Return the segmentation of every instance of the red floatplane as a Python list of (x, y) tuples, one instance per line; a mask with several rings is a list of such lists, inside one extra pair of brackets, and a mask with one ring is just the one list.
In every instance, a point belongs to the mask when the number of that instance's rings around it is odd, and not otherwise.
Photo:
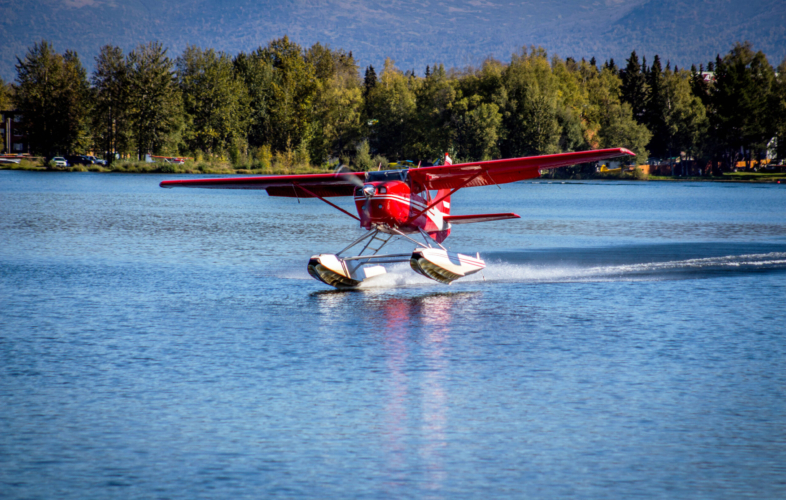
[[(409, 262), (413, 270), (424, 276), (445, 284), (483, 269), (486, 265), (479, 255), (473, 256), (448, 251), (440, 244), (450, 235), (452, 225), (520, 218), (516, 213), (503, 213), (467, 215), (450, 215), (450, 197), (462, 188), (502, 184), (539, 177), (542, 170), (635, 155), (624, 147), (560, 154), (455, 164), (446, 159), (445, 165), (407, 169), (364, 172), (343, 172), (316, 174), (162, 181), (160, 186), (166, 188), (265, 189), (269, 196), (317, 198), (357, 220), (368, 232), (337, 253), (313, 255), (308, 264), (308, 272), (314, 278), (337, 288), (356, 288), (365, 280), (386, 273), (383, 263)], [(387, 254), (379, 251), (394, 239), (406, 239), (417, 247), (412, 252)], [(354, 215), (325, 198), (353, 195), (358, 215)], [(361, 248), (355, 256), (342, 256), (354, 247)], [(425, 243), (415, 240), (421, 235)]]

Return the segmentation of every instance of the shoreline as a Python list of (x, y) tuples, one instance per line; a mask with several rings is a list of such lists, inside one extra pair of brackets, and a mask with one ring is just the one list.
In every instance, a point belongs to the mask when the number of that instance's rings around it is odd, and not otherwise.
[[(181, 175), (282, 175), (320, 173), (330, 172), (330, 170), (304, 166), (290, 168), (244, 169), (240, 168), (220, 167), (211, 168), (204, 165), (194, 168), (171, 165), (154, 164), (148, 164), (155, 168), (120, 168), (116, 169), (97, 166), (81, 166), (62, 168), (48, 168), (35, 165), (5, 164), (0, 164), (0, 170), (12, 170), (38, 172), (78, 172), (140, 174)], [(536, 180), (556, 182), (597, 180), (602, 181), (661, 182), (704, 182), (747, 183), (786, 184), (786, 173), (735, 173), (733, 174), (724, 174), (724, 177), (680, 177), (654, 176), (643, 179), (602, 176), (584, 179), (553, 179), (542, 177)]]

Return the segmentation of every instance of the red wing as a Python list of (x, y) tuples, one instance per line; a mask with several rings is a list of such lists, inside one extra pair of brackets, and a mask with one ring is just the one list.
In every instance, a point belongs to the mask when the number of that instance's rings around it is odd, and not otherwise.
[(255, 177), (225, 178), (162, 181), (159, 185), (164, 188), (184, 187), (189, 188), (230, 189), (248, 189), (267, 190), (269, 196), (275, 196), (309, 198), (314, 197), (311, 193), (323, 197), (352, 196), (355, 186), (351, 178), (356, 177), (362, 184), (365, 174), (364, 172), (336, 173), (293, 175), (279, 175)]
[(454, 215), (444, 216), (443, 220), (452, 224), (452, 225), (473, 223), (493, 221), (517, 218), (521, 217), (514, 213), (498, 213), (496, 214), (485, 214), (463, 215)]
[(430, 190), (447, 189), (453, 189), (461, 187), (472, 187), (506, 183), (535, 178), (539, 177), (539, 170), (557, 168), (581, 163), (592, 162), (623, 156), (636, 156), (632, 152), (624, 148), (605, 149), (509, 159), (495, 160), (434, 167), (426, 167), (409, 170), (409, 175), (412, 179)]

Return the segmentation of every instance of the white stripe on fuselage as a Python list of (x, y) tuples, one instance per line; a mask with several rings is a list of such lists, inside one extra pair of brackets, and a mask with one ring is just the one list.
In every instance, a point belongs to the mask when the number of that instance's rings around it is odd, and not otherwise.
[[(419, 211), (426, 209), (428, 205), (417, 200), (399, 195), (389, 194), (383, 195), (375, 195), (370, 198), (371, 201), (376, 201), (387, 200), (396, 201), (410, 206)], [(426, 214), (438, 228), (442, 229), (444, 225), (444, 221), (443, 217), (447, 214), (438, 209), (437, 205), (428, 210)], [(365, 201), (365, 196), (356, 196), (353, 198), (357, 201)], [(443, 201), (446, 207), (449, 207), (449, 203)]]

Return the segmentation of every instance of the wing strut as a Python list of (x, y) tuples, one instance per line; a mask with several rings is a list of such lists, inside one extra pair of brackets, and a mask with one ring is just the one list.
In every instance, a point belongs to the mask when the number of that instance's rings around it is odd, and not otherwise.
[[(356, 216), (347, 211), (342, 208), (318, 195), (304, 187), (296, 182), (293, 182), (292, 185), (303, 190), (309, 194), (317, 198), (335, 208), (355, 219), (359, 221), (361, 220)], [(298, 189), (295, 189), (296, 194)]]
[(468, 184), (473, 180), (485, 172), (481, 171), (470, 177), (464, 182), (460, 185), (446, 194), (438, 198), (424, 209), (420, 211), (414, 215), (408, 218), (405, 224), (408, 224), (413, 221), (419, 217), (424, 213), (431, 209), (444, 199), (450, 196)]

